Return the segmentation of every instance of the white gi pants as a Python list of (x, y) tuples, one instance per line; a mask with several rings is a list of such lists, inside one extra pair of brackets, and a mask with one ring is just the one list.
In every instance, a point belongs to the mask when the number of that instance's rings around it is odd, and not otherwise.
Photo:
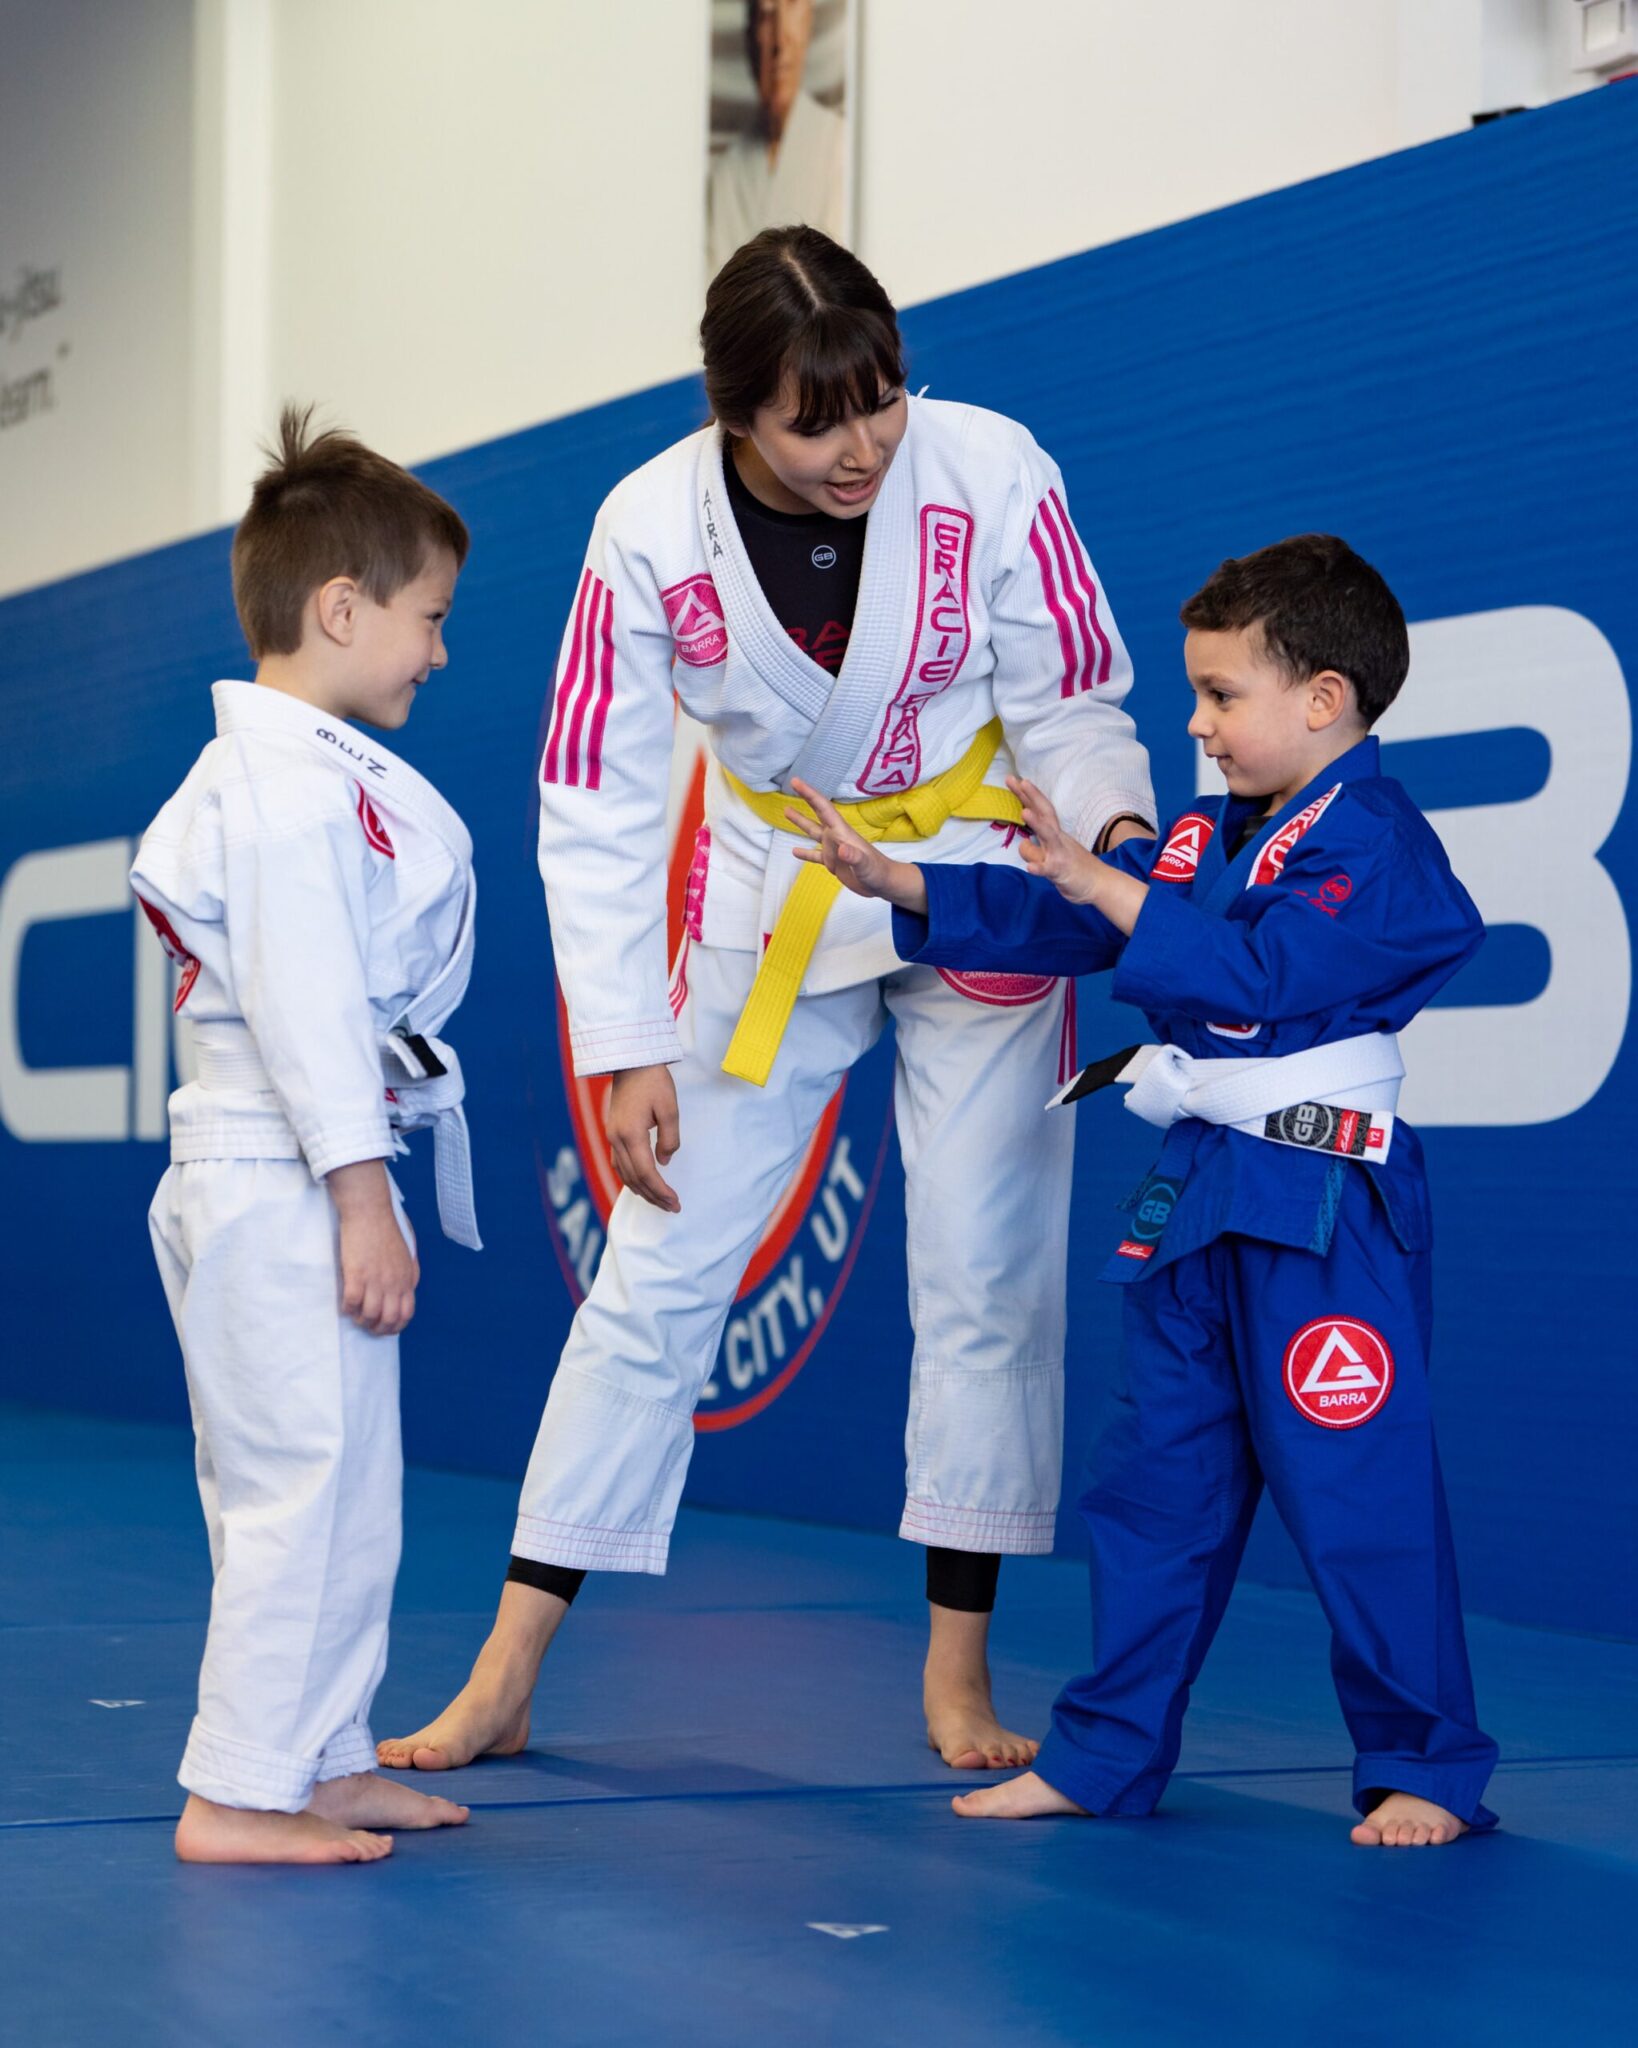
[(765, 1089), (722, 1075), (719, 1064), (752, 982), (755, 956), (693, 943), (686, 960), (688, 993), (679, 1021), (685, 1057), (674, 1068), (682, 1144), (666, 1173), (683, 1206), (675, 1217), (622, 1190), (612, 1213), (603, 1259), (562, 1352), (523, 1487), (513, 1554), (563, 1566), (662, 1573), (693, 1443), (692, 1415), (750, 1255), (840, 1077), (874, 1043), (890, 1013), (898, 1026), (895, 1110), (906, 1175), (910, 1306), (914, 1329), (903, 1536), (925, 1544), (976, 1552), (1050, 1552), (1060, 1480), (1067, 1226), (1074, 1120), (1043, 1112), (1058, 1076), (1068, 984), (1056, 984), (1038, 1002), (1001, 1007), (959, 992), (931, 968), (908, 967), (882, 980), (798, 999)]
[(402, 1471), (398, 1395), (398, 1339), (367, 1334), (339, 1313), (338, 1221), (328, 1192), (298, 1160), (228, 1159), (174, 1164), (163, 1177), (150, 1210), (150, 1233), (183, 1353), (196, 1437), (197, 1477), (210, 1540), (214, 1585), (197, 1711), (178, 1778), (186, 1789), (228, 1806), (294, 1812), (305, 1809), (315, 1782), (376, 1768), (368, 1714), (385, 1667), (389, 1611), (400, 1546)]

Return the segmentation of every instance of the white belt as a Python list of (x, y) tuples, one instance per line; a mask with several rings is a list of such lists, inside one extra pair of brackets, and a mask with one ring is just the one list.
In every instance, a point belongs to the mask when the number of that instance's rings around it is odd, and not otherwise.
[(1161, 1129), (1189, 1117), (1272, 1141), (1379, 1163), (1388, 1156), (1404, 1065), (1394, 1033), (1369, 1033), (1287, 1055), (1262, 1058), (1196, 1058), (1172, 1046), (1148, 1045), (1132, 1049), (1129, 1055), (1088, 1067), (1048, 1102), (1049, 1109), (1073, 1101), (1103, 1085), (1126, 1085), (1125, 1108)]
[[(458, 1058), (451, 1045), (435, 1037), (392, 1032), (379, 1039), (390, 1123), (396, 1133), (429, 1126), (433, 1129), (435, 1178), (440, 1224), (445, 1236), (473, 1250), (482, 1249), (476, 1222), (469, 1132), (463, 1108), (464, 1083)], [(201, 1087), (273, 1093), (272, 1082), (247, 1026), (218, 1022), (196, 1028), (197, 1076)]]

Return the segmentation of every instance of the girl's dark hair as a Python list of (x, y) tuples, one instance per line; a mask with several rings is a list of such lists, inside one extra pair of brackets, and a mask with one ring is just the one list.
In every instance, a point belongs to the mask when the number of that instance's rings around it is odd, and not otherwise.
[(792, 424), (799, 433), (821, 430), (854, 413), (874, 413), (884, 391), (904, 384), (906, 369), (895, 309), (875, 277), (857, 257), (815, 228), (799, 225), (766, 229), (729, 257), (709, 287), (701, 330), (706, 392), (714, 417), (732, 432), (744, 431), (759, 407), (774, 402), (788, 379), (797, 407)]
[(445, 549), (462, 565), (468, 549), (468, 530), (453, 508), (419, 479), (341, 430), (312, 432), (313, 406), (286, 405), (281, 412), (277, 442), (234, 537), (231, 559), (235, 603), (252, 656), (295, 653), (301, 644), (304, 606), (312, 591), (334, 576), (351, 576), (371, 599), (383, 605), (420, 574), (433, 550)]

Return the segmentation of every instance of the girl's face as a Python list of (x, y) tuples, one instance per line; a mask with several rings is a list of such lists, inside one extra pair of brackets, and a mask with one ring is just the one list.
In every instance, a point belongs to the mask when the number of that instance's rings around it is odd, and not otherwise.
[(842, 518), (864, 515), (874, 501), (908, 426), (908, 405), (903, 386), (884, 388), (873, 413), (851, 413), (839, 423), (812, 433), (799, 433), (792, 424), (799, 408), (795, 393), (785, 387), (771, 404), (758, 408), (740, 448), (740, 471), (752, 493), (776, 510), (791, 512), (814, 510)]

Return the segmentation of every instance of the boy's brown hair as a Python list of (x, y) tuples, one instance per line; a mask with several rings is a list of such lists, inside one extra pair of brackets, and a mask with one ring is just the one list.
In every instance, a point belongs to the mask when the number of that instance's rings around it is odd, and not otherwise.
[(253, 657), (295, 653), (301, 645), (303, 613), (309, 594), (337, 575), (351, 577), (372, 601), (383, 605), (420, 574), (434, 550), (447, 550), (463, 565), (470, 541), (465, 523), (446, 501), (407, 471), (341, 430), (328, 430), (308, 439), (314, 407), (286, 405), (281, 413), (277, 446), (234, 536), (231, 560), (235, 605)]
[(1226, 560), (1180, 610), (1180, 621), (1190, 629), (1214, 631), (1260, 628), (1267, 653), (1295, 684), (1329, 668), (1351, 681), (1364, 723), (1372, 726), (1395, 699), (1409, 669), (1409, 642), (1404, 614), (1382, 575), (1337, 536), (1311, 533), (1287, 538), (1246, 556)]

